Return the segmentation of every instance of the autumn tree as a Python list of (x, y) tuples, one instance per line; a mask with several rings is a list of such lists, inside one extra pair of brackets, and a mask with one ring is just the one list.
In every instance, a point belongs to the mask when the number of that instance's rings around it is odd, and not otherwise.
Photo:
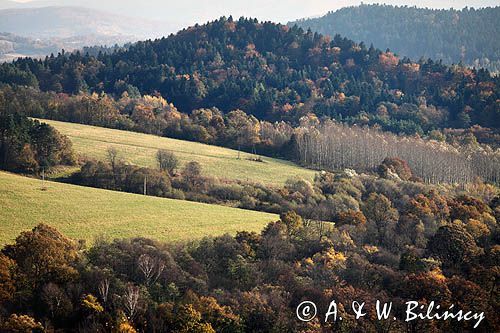
[(115, 173), (117, 165), (119, 162), (119, 154), (118, 150), (114, 147), (109, 147), (106, 152), (107, 154), (107, 159), (111, 166), (114, 173)]
[(16, 262), (20, 271), (26, 279), (30, 287), (35, 290), (46, 282), (65, 282), (74, 279), (78, 274), (75, 266), (78, 260), (77, 246), (75, 242), (67, 238), (55, 229), (45, 224), (40, 224), (30, 231), (24, 232), (18, 237), (13, 245), (5, 246), (4, 253)]
[(6, 304), (8, 302), (12, 299), (16, 290), (15, 281), (16, 281), (15, 277), (16, 263), (11, 259), (3, 254), (0, 253), (0, 305)]
[(0, 328), (6, 332), (19, 333), (31, 333), (44, 332), (42, 324), (38, 322), (33, 318), (27, 315), (22, 315), (12, 314)]
[[(244, 112), (240, 110), (236, 110), (231, 112), (227, 116), (227, 132), (229, 137), (237, 144), (238, 150), (240, 152), (242, 146), (251, 147), (255, 150), (255, 146), (260, 140), (259, 133), (260, 135), (260, 125), (256, 118), (249, 116)], [(240, 153), (238, 153), (238, 159), (240, 159)]]
[(88, 294), (81, 298), (81, 306), (87, 311), (91, 314), (95, 314), (103, 312), (104, 310), (103, 306), (99, 303), (96, 297), (91, 294)]
[(159, 149), (156, 155), (156, 159), (158, 163), (159, 169), (164, 172), (166, 172), (171, 176), (173, 176), (178, 166), (179, 162), (177, 158), (174, 154), (173, 152), (163, 149)]
[(463, 263), (468, 261), (480, 253), (480, 249), (477, 245), (473, 237), (466, 229), (461, 221), (455, 221), (453, 223), (440, 227), (437, 232), (429, 241), (427, 248), (430, 254), (442, 260), (445, 267), (458, 267)]
[(165, 268), (165, 264), (161, 259), (152, 257), (147, 254), (142, 254), (138, 260), (138, 267), (144, 278), (146, 286), (148, 286), (152, 283), (155, 283), (159, 278), (163, 272)]
[(215, 333), (215, 331), (212, 327), (210, 323), (203, 322), (201, 313), (194, 308), (192, 304), (184, 304), (174, 308), (169, 309), (171, 321), (169, 324), (169, 332), (190, 333)]
[(133, 320), (136, 316), (141, 307), (140, 300), (140, 288), (131, 284), (129, 284), (126, 288), (124, 293), (122, 297), (123, 306), (126, 312), (128, 320)]
[(56, 284), (51, 282), (49, 282), (43, 286), (41, 291), (40, 298), (44, 307), (45, 312), (52, 320), (56, 321), (60, 318), (63, 318), (69, 315), (73, 310), (73, 306), (69, 296), (66, 294), (65, 290)]
[(190, 189), (196, 188), (200, 180), (202, 169), (201, 164), (195, 161), (193, 161), (186, 164), (182, 172), (182, 176), (184, 180)]
[(349, 211), (344, 211), (339, 213), (337, 217), (337, 222), (335, 223), (339, 226), (346, 225), (356, 225), (354, 226), (362, 225), (366, 224), (367, 221), (365, 216), (362, 211), (347, 210)]
[(407, 162), (401, 159), (397, 158), (391, 158), (387, 157), (378, 168), (379, 175), (385, 178), (395, 177), (397, 177), (403, 181), (407, 181), (413, 178), (412, 172)]
[(114, 147), (108, 147), (107, 152), (107, 159), (109, 164), (110, 164), (113, 175), (113, 180), (115, 187), (117, 183), (120, 176), (118, 173), (117, 167), (119, 162), (119, 154), (118, 150)]
[(395, 225), (398, 220), (398, 211), (392, 206), (392, 202), (383, 194), (371, 193), (363, 206), (363, 212), (367, 219), (374, 223), (376, 227), (378, 236), (378, 241), (381, 243), (387, 242), (391, 240), (394, 231)]
[(286, 226), (289, 237), (297, 234), (299, 230), (303, 227), (303, 221), (301, 217), (295, 212), (294, 211), (290, 211), (280, 215), (280, 219), (282, 223)]
[(210, 324), (216, 332), (228, 332), (240, 333), (244, 332), (243, 322), (241, 318), (236, 314), (233, 311), (229, 306), (220, 305), (215, 298), (201, 296), (194, 302), (193, 307), (201, 313), (203, 321), (210, 323)]

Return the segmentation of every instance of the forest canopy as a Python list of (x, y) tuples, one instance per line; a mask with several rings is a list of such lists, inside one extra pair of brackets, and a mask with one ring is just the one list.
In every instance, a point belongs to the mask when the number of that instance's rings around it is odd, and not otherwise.
[(295, 124), (306, 113), (354, 123), (376, 124), (397, 133), (426, 133), (435, 129), (450, 127), (465, 128), (476, 124), (492, 128), (500, 128), (499, 78), (490, 76), (489, 71), (469, 69), (459, 66), (447, 66), (432, 60), (413, 61), (337, 36), (332, 38), (300, 28), (242, 18), (236, 21), (229, 17), (188, 28), (167, 38), (139, 42), (124, 50), (92, 56), (79, 53), (63, 53), (40, 60), (26, 58), (0, 66), (0, 82), (37, 87), (44, 91), (64, 92), (69, 94), (107, 92), (119, 98), (125, 91), (130, 96), (146, 95), (160, 95), (169, 99), (182, 113), (188, 113), (195, 109), (216, 107), (225, 113), (238, 109), (264, 120), (286, 120)]
[(400, 6), (362, 4), (355, 7), (347, 7), (327, 14), (319, 18), (303, 19), (288, 23), (291, 25), (296, 24), (306, 29), (332, 36), (339, 34), (359, 42), (363, 41), (384, 50), (388, 48), (400, 55), (409, 57), (413, 59), (428, 58), (440, 60), (447, 64), (457, 64), (461, 62), (465, 65), (470, 66), (487, 68), (491, 71), (500, 72), (500, 41), (498, 37), (500, 30), (498, 23), (500, 19), (500, 7), (475, 9), (467, 7), (461, 10), (449, 9), (445, 10)]

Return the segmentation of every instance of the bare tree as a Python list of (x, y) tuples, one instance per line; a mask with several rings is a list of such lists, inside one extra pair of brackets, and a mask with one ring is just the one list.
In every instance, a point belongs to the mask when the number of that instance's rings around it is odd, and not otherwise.
[(264, 143), (278, 148), (282, 147), (289, 142), (293, 134), (293, 129), (290, 125), (285, 122), (279, 122), (274, 124), (264, 121), (260, 122), (260, 141)]
[(113, 175), (113, 180), (115, 185), (116, 185), (118, 177), (117, 172), (118, 156), (118, 152), (116, 148), (112, 147), (108, 147), (107, 152), (107, 157), (112, 169)]
[(138, 308), (139, 304), (140, 291), (139, 287), (129, 284), (131, 285), (128, 285), (124, 295), (122, 299), (123, 299), (124, 307), (127, 315), (130, 320), (134, 320), (133, 319), (137, 313)]
[(228, 127), (228, 132), (232, 138), (236, 141), (238, 148), (238, 160), (240, 157), (241, 147), (246, 144), (246, 138), (253, 131), (249, 130), (253, 124), (246, 113), (240, 110), (236, 110), (231, 112), (227, 115)]
[(111, 165), (113, 169), (114, 170), (118, 161), (118, 150), (114, 147), (108, 147), (107, 152), (107, 157), (108, 161)]
[(49, 311), (52, 318), (55, 318), (57, 312), (61, 310), (64, 304), (64, 301), (66, 297), (64, 293), (56, 284), (52, 283), (48, 283), (48, 284), (44, 286), (42, 291), (41, 298), (44, 302), (44, 306), (45, 305)]
[(144, 254), (139, 257), (138, 261), (138, 265), (139, 269), (142, 273), (144, 275), (145, 283), (148, 287), (151, 283), (155, 283), (159, 278), (165, 267), (165, 264), (159, 259), (153, 258), (146, 254)]
[(146, 284), (148, 286), (154, 274), (155, 264), (153, 258), (146, 254), (144, 254), (139, 257), (138, 262), (138, 266), (140, 270), (144, 276)]
[(162, 260), (158, 259), (156, 261), (156, 274), (155, 274), (153, 282), (156, 282), (160, 277), (164, 270), (166, 266), (164, 262)]
[(428, 183), (443, 183), (466, 184), (472, 182), (477, 176), (489, 182), (498, 182), (500, 174), (498, 166), (500, 161), (500, 150), (494, 151), (490, 149), (479, 147), (455, 147), (445, 143), (416, 137), (401, 136), (372, 129), (339, 124), (329, 120), (319, 125), (298, 127), (295, 131), (297, 156), (302, 164), (320, 169), (339, 170), (350, 168), (360, 171), (371, 171), (378, 167), (386, 157), (397, 157), (406, 161), (410, 166), (414, 174)]
[(98, 289), (99, 293), (104, 304), (106, 304), (108, 299), (110, 282), (109, 279), (110, 278), (105, 277), (99, 284)]

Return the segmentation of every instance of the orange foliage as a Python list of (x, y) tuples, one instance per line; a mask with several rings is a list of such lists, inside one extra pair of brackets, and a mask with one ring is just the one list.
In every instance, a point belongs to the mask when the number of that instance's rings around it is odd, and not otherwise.
[(251, 43), (247, 45), (246, 49), (245, 58), (250, 58), (257, 57), (259, 54), (256, 48), (255, 44)]
[(382, 66), (384, 70), (391, 70), (395, 68), (398, 65), (399, 61), (399, 57), (395, 56), (392, 52), (387, 52), (385, 53), (381, 53), (379, 56), (379, 62)]
[(337, 225), (362, 225), (366, 224), (366, 218), (362, 212), (361, 211), (347, 210), (349, 211), (342, 212), (338, 214), (337, 219)]

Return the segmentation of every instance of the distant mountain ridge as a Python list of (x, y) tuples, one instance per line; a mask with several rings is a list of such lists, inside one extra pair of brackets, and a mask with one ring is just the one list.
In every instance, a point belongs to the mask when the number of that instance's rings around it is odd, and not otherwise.
[(462, 10), (440, 10), (412, 7), (397, 7), (385, 5), (361, 5), (354, 7), (348, 7), (329, 13), (322, 17), (306, 19), (290, 22), (289, 25), (297, 24), (303, 28), (331, 36), (338, 34), (357, 41), (383, 49), (389, 48), (401, 56), (407, 56), (414, 60), (424, 57), (437, 60), (441, 59), (448, 64), (461, 62), (478, 67), (484, 67), (496, 72), (500, 70), (500, 25), (500, 7), (475, 9), (466, 7)]
[(142, 38), (158, 37), (169, 33), (167, 25), (161, 22), (127, 17), (83, 7), (53, 6), (54, 7), (5, 9), (0, 11), (0, 32), (7, 32), (34, 38), (50, 38), (55, 37), (64, 38), (82, 35), (96, 34), (101, 35), (127, 35)]
[[(86, 46), (122, 44), (139, 40), (160, 37), (168, 34), (175, 29), (167, 23), (150, 20), (126, 17), (88, 8), (62, 6), (64, 7), (55, 7), (29, 8), (14, 8), (0, 10), (0, 60), (7, 61), (22, 56), (42, 57), (52, 53), (56, 54), (62, 50), (71, 51), (82, 48)], [(0, 7), (8, 5), (5, 1), (0, 3)]]
[[(116, 48), (115, 45), (121, 46), (136, 41), (136, 37), (128, 36), (110, 36), (90, 34), (90, 35), (75, 36), (64, 38), (47, 38), (41, 39), (25, 37), (9, 33), (4, 33), (0, 32), (0, 62), (5, 61), (10, 61), (20, 57), (24, 57), (43, 58), (48, 55), (52, 54), (56, 55), (64, 50), (71, 52), (77, 50), (85, 50), (84, 52), (99, 50), (103, 50), (107, 52), (111, 52)], [(91, 48), (86, 45), (93, 45)]]
[[(320, 0), (313, 4), (299, 0), (253, 0), (250, 5), (242, 5), (243, 1), (225, 0), (210, 1), (190, 0), (175, 1), (155, 0), (144, 1), (132, 0), (126, 1), (118, 0), (36, 0), (23, 3), (16, 3), (16, 8), (59, 6), (76, 6), (96, 9), (122, 15), (173, 22), (178, 29), (217, 18), (223, 15), (244, 16), (257, 17), (263, 20), (268, 20), (284, 22), (304, 15), (303, 8), (316, 8), (319, 2), (325, 3), (329, 0)], [(324, 12), (328, 6), (323, 6), (319, 13)], [(308, 14), (312, 14), (311, 9)]]

